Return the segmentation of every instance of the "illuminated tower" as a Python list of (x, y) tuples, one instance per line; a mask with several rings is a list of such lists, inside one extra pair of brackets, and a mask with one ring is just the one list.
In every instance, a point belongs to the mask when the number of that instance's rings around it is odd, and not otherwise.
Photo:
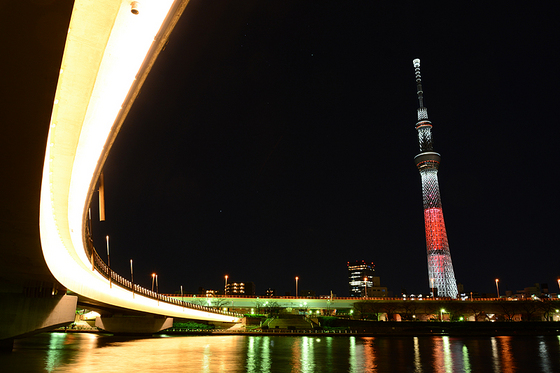
[(415, 72), (419, 105), (417, 110), (418, 120), (416, 127), (418, 134), (420, 153), (414, 158), (421, 176), (425, 225), (428, 263), (429, 284), (431, 289), (437, 290), (437, 296), (457, 298), (458, 292), (451, 259), (443, 215), (437, 174), (441, 155), (433, 151), (432, 136), (432, 125), (428, 118), (427, 109), (423, 104), (423, 94), (420, 70), (420, 59), (413, 60)]

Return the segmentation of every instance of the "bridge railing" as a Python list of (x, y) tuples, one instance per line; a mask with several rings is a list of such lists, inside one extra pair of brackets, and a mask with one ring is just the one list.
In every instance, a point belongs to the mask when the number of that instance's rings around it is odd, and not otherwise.
[(138, 294), (148, 298), (154, 299), (163, 302), (172, 304), (186, 308), (224, 315), (236, 317), (243, 317), (243, 315), (210, 307), (183, 301), (165, 294), (162, 294), (143, 287), (123, 277), (111, 269), (102, 259), (97, 252), (94, 246), (90, 234), (87, 235), (86, 253), (92, 265), (92, 270), (96, 270), (104, 277), (109, 280), (111, 286), (116, 285), (129, 290), (134, 294)]
[[(341, 300), (346, 300), (358, 302), (367, 301), (396, 301), (400, 302), (405, 301), (409, 302), (424, 301), (432, 302), (453, 301), (462, 302), (517, 301), (522, 299), (509, 297), (510, 298), (498, 298), (494, 297), (486, 298), (478, 298), (480, 297), (461, 299), (456, 299), (445, 297), (364, 297), (308, 296), (295, 296), (287, 295), (281, 296), (257, 295), (235, 294), (212, 294), (206, 295), (200, 294), (196, 295), (192, 294), (185, 294), (181, 297), (196, 300), (204, 299), (206, 300), (215, 298), (216, 300), (221, 298), (228, 299), (234, 298), (241, 299), (268, 300), (293, 300), (304, 301), (305, 299), (316, 300), (328, 300), (332, 301)], [(542, 298), (539, 300), (543, 301), (560, 302), (560, 298)], [(178, 297), (178, 294), (169, 294), (167, 296)]]

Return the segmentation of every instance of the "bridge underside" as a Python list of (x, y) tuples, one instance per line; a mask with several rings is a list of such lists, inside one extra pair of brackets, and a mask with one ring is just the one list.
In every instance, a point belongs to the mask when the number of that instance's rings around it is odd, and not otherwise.
[[(10, 55), (4, 59), (3, 89), (7, 93), (3, 97), (3, 161), (0, 165), (3, 183), (0, 198), (0, 313), (0, 340), (9, 341), (13, 338), (74, 321), (77, 297), (65, 296), (69, 285), (53, 274), (45, 260), (40, 229), (41, 186), (44, 181), (43, 176), (45, 156), (53, 112), (53, 105), (61, 79), (63, 57), (66, 41), (72, 39), (72, 31), (69, 27), (73, 13), (74, 3), (89, 6), (94, 3), (96, 12), (112, 11), (115, 15), (126, 7), (130, 15), (130, 2), (117, 0), (103, 0), (98, 2), (76, 1), (55, 1), (41, 2), (25, 0), (8, 2), (2, 5), (2, 13), (9, 16), (2, 24), (6, 50)], [(166, 21), (173, 23), (187, 4), (187, 0), (174, 1), (174, 19)], [(99, 35), (92, 31), (92, 25), (85, 25), (92, 44)], [(169, 311), (152, 307), (153, 312), (143, 313), (164, 315)], [(112, 22), (94, 25), (96, 27), (114, 29)], [(121, 104), (128, 109), (135, 97), (129, 97)], [(101, 148), (108, 145), (106, 152), (99, 155), (103, 160), (111, 144), (102, 143)], [(83, 91), (65, 91), (71, 97)], [(41, 309), (44, 314), (35, 314), (34, 309)], [(80, 294), (82, 286), (72, 288)], [(167, 0), (152, 3), (157, 4), (173, 2)], [(126, 109), (119, 120), (125, 120)], [(64, 147), (72, 142), (61, 141)], [(98, 274), (95, 281), (103, 281)], [(85, 20), (94, 18), (90, 13)], [(113, 126), (114, 117), (108, 125)], [(168, 25), (167, 32), (174, 27)], [(84, 251), (83, 246), (75, 249)], [(107, 38), (110, 32), (105, 29)], [(72, 122), (73, 127), (80, 123)], [(76, 207), (83, 210), (84, 205)]]
[(39, 212), (41, 179), (48, 128), (60, 66), (73, 5), (73, 1), (37, 2), (24, 0), (7, 2), (1, 6), (4, 16), (2, 35), (7, 54), (3, 61), (3, 92), (2, 161), (1, 165), (2, 185), (0, 201), (0, 339), (9, 346), (13, 337), (26, 335), (35, 331), (43, 331), (74, 320), (76, 298), (64, 296), (66, 288), (57, 281), (48, 269), (42, 254), (39, 232)]

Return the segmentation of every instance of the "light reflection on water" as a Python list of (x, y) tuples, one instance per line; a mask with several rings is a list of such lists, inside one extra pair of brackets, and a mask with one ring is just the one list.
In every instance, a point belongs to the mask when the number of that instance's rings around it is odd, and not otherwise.
[(465, 345), (463, 345), (462, 348), (463, 362), (463, 366), (465, 373), (471, 373), (470, 361), (469, 358), (468, 347)]
[(495, 372), (560, 372), (560, 337), (553, 336), (517, 337), (450, 337), (446, 336), (414, 337), (302, 336), (298, 337), (268, 336), (188, 336), (143, 338), (135, 339), (93, 334), (50, 333), (16, 341), (13, 353), (0, 354), (0, 371), (5, 372), (133, 372), (249, 372), (254, 373), (289, 372), (293, 373), (326, 372)]
[(504, 373), (511, 373), (515, 372), (516, 365), (514, 356), (512, 352), (512, 348), (511, 339), (514, 337), (508, 336), (495, 337), (499, 341), (500, 347), (500, 359), (502, 368)]
[(551, 369), (548, 351), (548, 347), (542, 336), (540, 336), (539, 339), (539, 351), (541, 370), (543, 372), (550, 373), (554, 372)]
[(501, 370), (498, 349), (498, 343), (495, 337), (491, 337), (492, 349), (492, 357), (494, 372), (496, 373), (500, 373)]
[(420, 355), (419, 341), (418, 337), (414, 337), (413, 339), (414, 343), (414, 372), (417, 373), (423, 373), (422, 364), (421, 362)]

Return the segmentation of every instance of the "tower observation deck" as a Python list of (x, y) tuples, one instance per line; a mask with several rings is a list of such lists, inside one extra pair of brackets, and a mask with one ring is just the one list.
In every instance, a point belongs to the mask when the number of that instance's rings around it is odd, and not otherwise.
[(432, 125), (428, 118), (427, 108), (423, 104), (423, 94), (420, 70), (420, 59), (413, 59), (415, 73), (419, 106), (417, 110), (418, 120), (416, 127), (418, 134), (420, 152), (414, 159), (421, 176), (427, 252), (429, 283), (432, 292), (437, 296), (457, 298), (458, 293), (449, 247), (442, 209), (438, 178), (438, 170), (441, 158), (439, 154), (433, 151)]

